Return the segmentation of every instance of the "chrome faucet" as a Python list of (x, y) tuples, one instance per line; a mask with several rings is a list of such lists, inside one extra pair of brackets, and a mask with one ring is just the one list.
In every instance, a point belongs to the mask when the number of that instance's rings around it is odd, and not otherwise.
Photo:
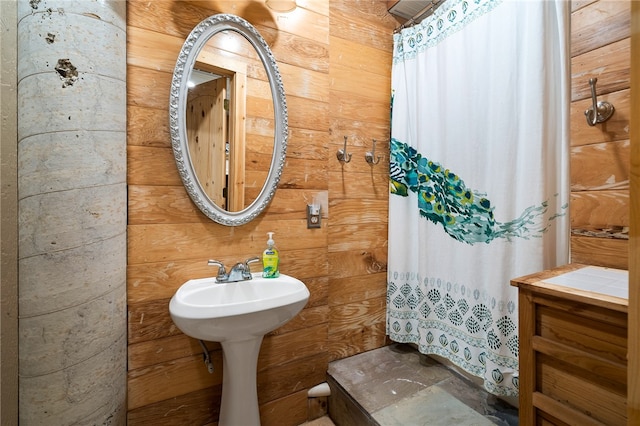
[(226, 272), (226, 269), (222, 262), (215, 260), (208, 260), (208, 266), (219, 266), (218, 273), (216, 277), (216, 282), (221, 283), (236, 282), (250, 280), (252, 279), (252, 277), (249, 264), (260, 261), (260, 257), (252, 257), (243, 262), (236, 263), (231, 269), (229, 273)]

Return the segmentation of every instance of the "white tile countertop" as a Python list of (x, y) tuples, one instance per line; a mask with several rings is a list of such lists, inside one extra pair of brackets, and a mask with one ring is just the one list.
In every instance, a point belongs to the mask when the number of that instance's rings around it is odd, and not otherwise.
[(543, 282), (563, 286), (580, 290), (593, 292), (621, 298), (628, 299), (628, 271), (610, 268), (592, 266), (588, 266), (583, 268), (542, 280)]

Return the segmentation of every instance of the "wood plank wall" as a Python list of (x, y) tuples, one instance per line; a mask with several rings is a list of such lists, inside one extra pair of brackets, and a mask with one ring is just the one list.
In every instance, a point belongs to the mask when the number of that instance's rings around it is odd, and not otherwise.
[[(573, 0), (572, 5), (571, 28), (571, 161), (571, 250), (573, 262), (619, 268), (628, 270), (629, 184), (630, 150), (629, 130), (630, 112), (630, 13), (631, 1), (590, 0), (580, 1)], [(614, 104), (615, 112), (607, 122), (591, 127), (587, 125), (584, 111), (592, 104), (589, 81), (593, 77), (597, 78), (598, 99)]]
[[(329, 360), (342, 358), (385, 345), (388, 196), (390, 98), (391, 94), (392, 30), (399, 24), (387, 12), (385, 1), (346, 2), (337, 0), (330, 2), (330, 112), (330, 142), (328, 155), (330, 216), (328, 240), (330, 322), (329, 327)], [(382, 157), (378, 165), (370, 165), (365, 160), (365, 152), (371, 151), (374, 138), (377, 142), (376, 153)], [(352, 154), (351, 162), (343, 164), (336, 160), (336, 151), (344, 147), (344, 137), (347, 136), (347, 152)]]
[[(630, 131), (632, 147), (631, 152), (630, 188), (631, 196), (629, 263), (629, 293), (628, 340), (629, 344), (628, 353), (628, 372), (627, 376), (628, 386), (627, 392), (628, 422), (629, 426), (640, 424), (640, 265), (638, 261), (640, 254), (640, 120), (635, 119), (630, 121)], [(640, 2), (631, 2), (631, 88), (635, 87), (631, 97), (631, 117), (640, 117), (640, 67)]]
[[(260, 254), (265, 247), (267, 231), (273, 231), (281, 254), (281, 272), (301, 278), (311, 290), (311, 300), (299, 316), (264, 339), (258, 364), (258, 391), (263, 425), (298, 425), (307, 419), (307, 389), (324, 381), (328, 362), (385, 345), (385, 307), (388, 185), (387, 181), (391, 52), (391, 33), (397, 22), (387, 11), (384, 0), (362, 0), (354, 1), (298, 0), (298, 9), (288, 14), (272, 13), (261, 1), (209, 0), (205, 1), (129, 0), (127, 16), (128, 140), (128, 181), (129, 201), (128, 252), (128, 421), (130, 425), (200, 425), (217, 423), (220, 402), (222, 361), (219, 344), (209, 343), (216, 372), (207, 374), (199, 344), (176, 329), (169, 316), (168, 301), (176, 289), (188, 279), (215, 275), (205, 262), (212, 257), (229, 264)], [(169, 87), (175, 60), (186, 35), (202, 19), (220, 12), (240, 15), (256, 26), (271, 47), (278, 62), (287, 95), (290, 135), (286, 164), (277, 193), (267, 210), (250, 224), (228, 228), (211, 222), (196, 209), (182, 186), (171, 152), (168, 124)], [(306, 206), (315, 197), (323, 203), (322, 228), (306, 229)], [(344, 135), (348, 135), (348, 151), (353, 153), (352, 162), (341, 166), (334, 153), (342, 144)], [(385, 158), (373, 168), (363, 159), (374, 138), (380, 141), (375, 149)]]

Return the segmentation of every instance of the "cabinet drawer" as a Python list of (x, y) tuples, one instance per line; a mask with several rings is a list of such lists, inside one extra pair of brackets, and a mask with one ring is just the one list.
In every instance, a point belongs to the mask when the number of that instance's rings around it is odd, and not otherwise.
[[(536, 329), (535, 334), (551, 341), (557, 342), (613, 362), (626, 365), (627, 341), (626, 314), (614, 312), (610, 313), (614, 318), (624, 322), (624, 326), (620, 326), (613, 321), (605, 322), (588, 317), (588, 310), (584, 311), (585, 315), (577, 315), (568, 310), (577, 306), (550, 306), (540, 303), (536, 307)], [(587, 309), (583, 305), (582, 309)]]
[(586, 370), (571, 364), (543, 354), (536, 354), (536, 390), (540, 393), (607, 425), (626, 425), (626, 385), (617, 384), (612, 381), (603, 380)]

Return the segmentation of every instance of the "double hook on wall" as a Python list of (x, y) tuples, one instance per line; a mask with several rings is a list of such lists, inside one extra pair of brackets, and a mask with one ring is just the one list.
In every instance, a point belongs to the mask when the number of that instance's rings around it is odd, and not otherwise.
[(597, 102), (596, 86), (597, 78), (589, 78), (589, 84), (591, 88), (592, 106), (588, 108), (585, 112), (586, 119), (589, 126), (594, 126), (598, 123), (606, 122), (613, 114), (615, 109), (611, 103), (604, 101)]
[[(338, 160), (343, 163), (349, 163), (351, 160), (352, 154), (347, 152), (347, 141), (348, 137), (344, 135), (344, 148), (337, 151), (336, 155)], [(366, 162), (372, 165), (375, 165), (379, 163), (382, 157), (380, 156), (375, 157), (375, 151), (376, 141), (377, 140), (373, 139), (373, 144), (372, 151), (365, 152), (365, 158)]]

